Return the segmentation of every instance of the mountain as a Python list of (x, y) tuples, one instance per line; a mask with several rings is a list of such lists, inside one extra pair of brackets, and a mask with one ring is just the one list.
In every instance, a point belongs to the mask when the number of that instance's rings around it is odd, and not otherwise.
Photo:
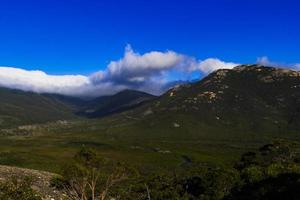
[(82, 98), (65, 96), (54, 94), (39, 94), (31, 92), (26, 92), (18, 90), (5, 88), (0, 88), (0, 127), (7, 127), (27, 124), (42, 123), (51, 121), (75, 119), (86, 117), (101, 117), (115, 113), (121, 112), (141, 105), (145, 102), (153, 99), (156, 97), (143, 92), (129, 90), (125, 90), (113, 95), (100, 97), (90, 100)]
[(102, 96), (87, 102), (82, 107), (78, 113), (80, 115), (92, 118), (101, 117), (116, 113), (120, 113), (120, 112), (135, 108), (141, 105), (154, 99), (156, 97), (147, 93), (138, 91), (130, 90), (124, 90), (116, 94), (109, 96)]
[(26, 124), (37, 123), (41, 123), (49, 121), (68, 119), (72, 119), (77, 117), (73, 113), (75, 108), (65, 101), (59, 99), (56, 95), (52, 95), (48, 94), (47, 95), (21, 91), (12, 89), (4, 88), (0, 88), (0, 126), (3, 127)]
[(131, 115), (130, 119), (143, 119), (149, 124), (156, 124), (158, 128), (171, 125), (176, 127), (185, 124), (194, 133), (205, 127), (226, 128), (259, 132), (265, 131), (280, 133), (286, 131), (295, 131), (300, 130), (300, 72), (291, 70), (257, 65), (243, 65), (230, 69), (221, 69), (214, 72), (197, 82), (179, 85), (171, 89), (161, 96), (157, 97), (140, 91), (125, 90), (113, 95), (100, 97), (90, 100), (51, 94), (39, 94), (4, 88), (0, 88), (0, 120), (1, 126), (36, 123), (66, 119), (74, 119), (80, 117), (97, 118), (123, 112), (127, 115)]
[(195, 83), (182, 85), (175, 87), (167, 92), (152, 103), (144, 106), (131, 113), (137, 117), (144, 116), (149, 123), (150, 118), (156, 121), (168, 121), (169, 125), (171, 118), (174, 122), (174, 126), (180, 126), (180, 124), (188, 124), (191, 126), (203, 124), (211, 127), (218, 128), (226, 127), (231, 129), (248, 130), (254, 132), (267, 130), (275, 133), (293, 130), (300, 130), (300, 72), (291, 70), (257, 65), (242, 65), (231, 69), (221, 69), (214, 72), (203, 79)]

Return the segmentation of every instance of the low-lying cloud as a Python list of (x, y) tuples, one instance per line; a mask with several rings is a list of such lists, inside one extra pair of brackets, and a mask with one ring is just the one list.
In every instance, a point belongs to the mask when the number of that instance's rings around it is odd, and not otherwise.
[(293, 69), (294, 70), (298, 70), (296, 71), (300, 70), (300, 63), (284, 63), (272, 61), (266, 56), (261, 57), (257, 58), (257, 64), (263, 65), (266, 66), (280, 67)]
[(205, 60), (200, 62), (198, 66), (198, 69), (202, 72), (206, 74), (211, 73), (213, 71), (220, 69), (231, 69), (235, 67), (240, 64), (229, 62), (225, 62), (220, 60), (216, 58), (209, 58)]
[(77, 75), (63, 75), (59, 76), (49, 75), (42, 71), (34, 70), (32, 71), (9, 67), (0, 67), (0, 85), (5, 87), (40, 93), (55, 93), (71, 95), (73, 90), (85, 87), (85, 86), (89, 85), (89, 78), (85, 76)]
[[(94, 96), (109, 95), (125, 89), (132, 89), (139, 90), (155, 94), (159, 94), (167, 90), (166, 85), (170, 85), (171, 82), (186, 81), (181, 79), (188, 74), (197, 73), (205, 75), (215, 70), (226, 68), (230, 69), (238, 65), (237, 63), (225, 62), (215, 58), (210, 58), (203, 60), (198, 60), (193, 57), (171, 51), (160, 52), (158, 51), (152, 51), (144, 54), (140, 54), (136, 52), (128, 45), (125, 50), (124, 56), (119, 61), (112, 61), (107, 65), (106, 69), (94, 73), (89, 76), (77, 75), (49, 75), (42, 71), (34, 70), (31, 71), (12, 67), (0, 67), (0, 86), (5, 87), (40, 93), (52, 93), (75, 96)], [(176, 77), (171, 76), (176, 73)]]

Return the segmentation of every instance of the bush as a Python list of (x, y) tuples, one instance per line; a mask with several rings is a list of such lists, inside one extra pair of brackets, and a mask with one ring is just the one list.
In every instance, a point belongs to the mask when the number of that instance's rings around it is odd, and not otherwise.
[(41, 196), (35, 191), (31, 188), (32, 182), (31, 178), (27, 177), (20, 179), (14, 177), (0, 184), (0, 199), (3, 200), (42, 200)]
[(258, 166), (253, 166), (246, 168), (242, 170), (241, 175), (242, 179), (245, 180), (246, 183), (252, 183), (257, 182), (263, 179), (264, 177), (264, 173), (262, 168)]
[(266, 173), (268, 177), (275, 177), (282, 173), (284, 173), (287, 169), (284, 168), (286, 167), (279, 163), (273, 163), (269, 165), (266, 169)]

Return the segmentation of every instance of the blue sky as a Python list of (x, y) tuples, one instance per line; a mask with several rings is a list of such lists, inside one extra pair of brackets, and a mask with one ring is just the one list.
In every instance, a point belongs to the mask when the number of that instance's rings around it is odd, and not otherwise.
[(266, 56), (274, 60), (290, 63), (300, 62), (300, 2), (288, 0), (283, 1), (249, 0), (240, 1), (236, 0), (153, 0), (149, 1), (131, 0), (63, 0), (29, 0), (25, 1), (7, 0), (2, 0), (0, 6), (0, 24), (1, 28), (0, 35), (0, 66), (16, 66), (28, 69), (40, 69), (50, 73), (60, 74), (69, 73), (89, 74), (97, 70), (105, 68), (110, 61), (121, 58), (126, 44), (131, 44), (136, 51), (142, 53), (154, 50), (171, 50), (199, 58), (216, 57), (226, 61), (232, 61), (242, 63), (248, 63), (255, 62), (257, 57)]
[[(238, 63), (255, 63), (258, 57), (266, 56), (274, 62), (287, 63), (300, 63), (300, 2), (293, 0), (242, 0), (139, 0), (16, 0), (0, 0), (0, 66), (7, 66), (21, 68), (27, 70), (40, 70), (51, 75), (80, 74), (86, 76), (90, 76), (99, 71), (114, 77), (120, 79), (107, 70), (110, 63), (124, 58), (124, 49), (129, 43), (132, 47), (133, 54), (143, 55), (154, 51), (165, 53), (169, 50), (178, 54), (191, 57), (183, 62), (196, 62), (210, 58), (217, 58), (223, 61)], [(184, 75), (173, 71), (166, 76), (172, 80)], [(140, 73), (137, 77), (130, 77), (130, 80), (141, 80)], [(155, 72), (147, 70), (152, 74)], [(123, 66), (115, 65), (122, 68)]]

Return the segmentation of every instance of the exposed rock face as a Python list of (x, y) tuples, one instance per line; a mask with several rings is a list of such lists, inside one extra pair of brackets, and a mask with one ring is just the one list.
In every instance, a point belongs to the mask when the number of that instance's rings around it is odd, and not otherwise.
[(175, 122), (174, 121), (173, 125), (175, 128), (179, 128), (180, 126), (180, 124), (179, 124)]
[(205, 97), (209, 99), (210, 100), (216, 99), (217, 95), (216, 93), (210, 91), (206, 91), (198, 95), (200, 97)]
[(144, 116), (150, 115), (154, 113), (153, 112), (151, 109), (149, 109), (144, 112)]

